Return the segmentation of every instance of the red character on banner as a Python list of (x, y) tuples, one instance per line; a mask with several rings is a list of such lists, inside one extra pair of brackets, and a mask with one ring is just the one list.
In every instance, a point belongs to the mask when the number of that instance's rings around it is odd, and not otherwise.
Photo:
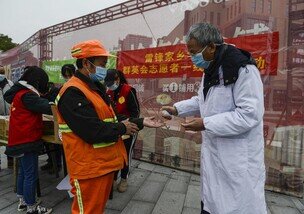
[(135, 65), (137, 66), (132, 66), (131, 73), (132, 74), (139, 74), (139, 66)]
[(176, 54), (176, 59), (179, 61), (184, 60), (185, 56), (185, 53), (182, 51), (178, 51), (177, 56)]
[(147, 66), (143, 65), (144, 66), (141, 66), (140, 70), (140, 74), (147, 74), (148, 73), (148, 69)]
[(171, 73), (178, 73), (179, 71), (179, 64), (178, 63), (174, 63), (170, 65), (170, 69)]
[(170, 62), (173, 61), (174, 52), (168, 51), (170, 52), (166, 52), (165, 55), (165, 60), (166, 62)]
[(203, 72), (203, 69), (198, 67), (194, 65), (193, 66), (193, 71), (198, 71)]
[(168, 73), (168, 65), (166, 64), (160, 64), (159, 69), (159, 73)]
[(152, 63), (153, 61), (153, 54), (151, 53), (149, 53), (145, 55), (145, 63)]
[(156, 53), (154, 57), (155, 62), (163, 62), (164, 55), (162, 54), (164, 53)]
[(130, 75), (131, 67), (129, 66), (124, 66), (123, 69), (123, 73), (128, 75), (129, 73)]
[(255, 59), (257, 64), (258, 69), (261, 70), (265, 69), (266, 67), (265, 59), (263, 57), (259, 56), (259, 57)]
[(155, 74), (159, 71), (158, 70), (156, 65), (153, 65), (149, 66), (149, 73), (151, 74)]

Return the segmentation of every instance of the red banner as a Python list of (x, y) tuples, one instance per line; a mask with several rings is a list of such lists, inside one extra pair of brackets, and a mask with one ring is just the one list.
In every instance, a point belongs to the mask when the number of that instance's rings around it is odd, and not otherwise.
[[(164, 78), (177, 77), (185, 75), (188, 77), (200, 77), (202, 74), (202, 69), (196, 67), (192, 62), (187, 50), (187, 46), (183, 44), (178, 45), (136, 50), (122, 51), (118, 53), (118, 63), (117, 65), (118, 69), (123, 71), (127, 78)], [(226, 39), (225, 42), (233, 44), (242, 49), (249, 51), (253, 56), (262, 75), (276, 75), (278, 60), (278, 54), (279, 36), (278, 31), (274, 33), (264, 34), (258, 35), (242, 36), (234, 38)]]
[(143, 49), (138, 50), (122, 51), (118, 53), (118, 69), (124, 72), (127, 78), (166, 78), (182, 76), (182, 75), (187, 74), (188, 77), (198, 77), (202, 76), (202, 70), (194, 66), (188, 53), (186, 45), (182, 44), (177, 45)]
[(255, 59), (258, 67), (262, 75), (277, 75), (278, 59), (279, 36), (279, 32), (275, 32), (273, 33), (261, 34), (257, 35), (241, 36), (234, 38), (225, 39), (225, 42), (236, 45), (236, 47), (249, 51)]

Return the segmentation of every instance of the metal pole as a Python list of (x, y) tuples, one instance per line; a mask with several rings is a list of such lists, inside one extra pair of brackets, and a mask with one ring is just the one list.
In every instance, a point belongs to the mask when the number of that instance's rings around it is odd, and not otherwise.
[(290, 14), (292, 10), (292, 0), (289, 0), (289, 3), (288, 8), (289, 6), (288, 13), (288, 33), (287, 52), (287, 79), (286, 98), (286, 117), (287, 125), (288, 123), (289, 125), (292, 114), (292, 93), (293, 89), (292, 84), (293, 84), (292, 77), (292, 35), (292, 20)]

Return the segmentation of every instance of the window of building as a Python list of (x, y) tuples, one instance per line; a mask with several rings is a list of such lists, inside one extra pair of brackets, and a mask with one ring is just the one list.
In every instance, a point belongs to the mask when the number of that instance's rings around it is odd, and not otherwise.
[(220, 13), (217, 13), (217, 24), (219, 27), (220, 23)]
[(235, 2), (234, 16), (235, 18), (237, 14), (237, 3)]
[(241, 12), (241, 0), (239, 0), (239, 4), (238, 11), (239, 15)]
[(264, 96), (264, 104), (265, 110), (270, 110), (270, 93), (266, 93)]
[(207, 13), (208, 12), (204, 11), (201, 13), (201, 21), (204, 22), (206, 21)]
[(264, 0), (260, 0), (260, 9), (261, 13), (264, 13)]
[(229, 20), (229, 8), (227, 8), (227, 20)]
[(191, 160), (192, 156), (191, 157), (191, 153), (188, 148), (185, 148), (184, 155), (184, 157), (180, 160), (183, 161), (184, 164), (187, 165), (189, 164), (189, 160)]
[(272, 13), (272, 0), (268, 0), (267, 5), (268, 3), (267, 13), (270, 14)]
[(282, 111), (284, 108), (286, 101), (286, 90), (275, 90), (277, 89), (273, 90), (273, 105), (272, 107), (274, 111)]
[(200, 151), (196, 151), (195, 153), (196, 155), (196, 159), (199, 160), (200, 160), (200, 156), (201, 152)]
[(256, 12), (256, 5), (257, 7), (256, 2), (257, 4), (256, 0), (252, 0), (252, 12)]
[(255, 27), (254, 26), (254, 24), (262, 23), (266, 25), (268, 25), (268, 20), (256, 19), (252, 18), (248, 18), (246, 22), (247, 22), (247, 26), (249, 26), (251, 28)]
[(171, 159), (170, 152), (171, 154), (171, 146), (165, 146), (164, 148), (165, 152), (164, 150), (165, 162), (166, 162), (170, 163)]
[(230, 19), (232, 19), (233, 15), (233, 4), (230, 9)]
[(210, 12), (210, 23), (212, 23), (213, 25), (214, 21), (214, 12)]

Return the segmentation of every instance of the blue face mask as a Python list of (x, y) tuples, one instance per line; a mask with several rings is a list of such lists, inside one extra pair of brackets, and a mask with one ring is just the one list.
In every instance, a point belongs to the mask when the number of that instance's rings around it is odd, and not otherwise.
[(96, 66), (96, 71), (95, 75), (98, 81), (103, 81), (105, 78), (107, 74), (107, 69), (105, 68), (100, 66)]
[(203, 53), (207, 47), (207, 45), (202, 51), (196, 54), (191, 56), (191, 59), (194, 65), (198, 66), (196, 67), (207, 69), (212, 61), (206, 61), (203, 56)]
[(96, 72), (94, 73), (89, 73), (89, 77), (94, 81), (103, 81), (105, 78), (107, 74), (107, 69), (103, 67), (99, 66), (96, 66), (95, 65), (90, 62), (93, 66), (95, 66), (96, 69)]
[(118, 85), (115, 81), (113, 85), (108, 87), (109, 90), (114, 91), (119, 87), (119, 83)]

